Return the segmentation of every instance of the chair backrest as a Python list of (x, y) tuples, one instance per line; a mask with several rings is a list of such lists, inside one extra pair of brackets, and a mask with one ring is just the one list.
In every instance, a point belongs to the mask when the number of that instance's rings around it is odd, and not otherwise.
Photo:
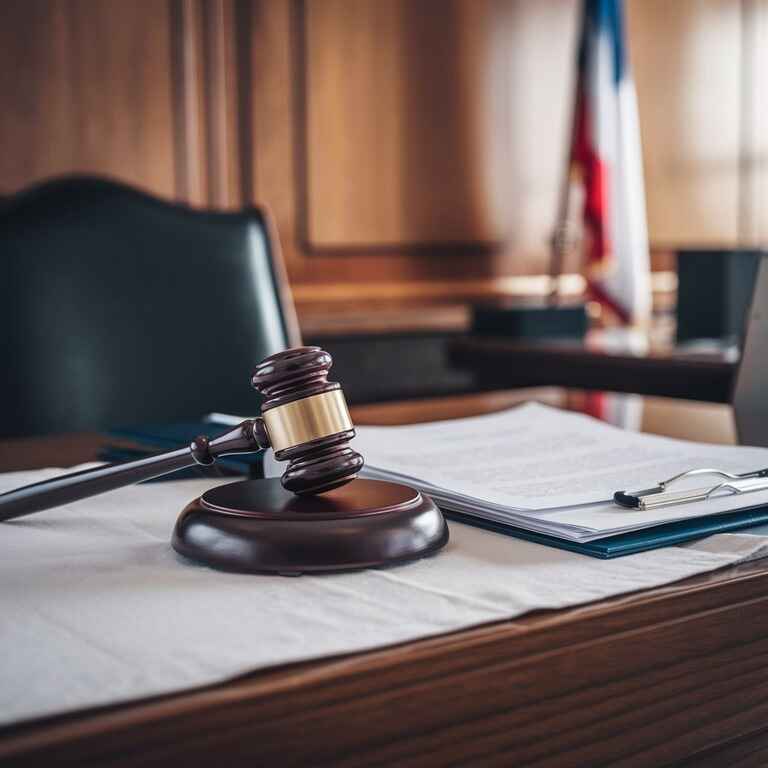
[(768, 255), (763, 255), (759, 267), (750, 311), (748, 316), (746, 337), (742, 346), (742, 353), (732, 398), (739, 442), (746, 445), (768, 446)]
[(252, 366), (265, 356), (299, 343), (297, 326), (277, 245), (264, 212), (256, 209), (237, 213), (204, 212), (162, 201), (124, 185), (98, 178), (72, 177), (52, 181), (15, 196), (0, 212), (0, 314), (3, 368), (0, 378), (0, 437), (101, 429), (120, 424), (194, 419), (209, 411), (256, 412), (257, 398), (248, 384)]

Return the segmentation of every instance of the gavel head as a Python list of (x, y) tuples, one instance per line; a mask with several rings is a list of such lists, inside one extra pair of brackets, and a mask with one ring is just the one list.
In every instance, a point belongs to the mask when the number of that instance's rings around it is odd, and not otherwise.
[(288, 490), (301, 495), (320, 494), (353, 480), (364, 464), (362, 456), (348, 446), (355, 433), (340, 384), (326, 380), (333, 360), (329, 354), (318, 347), (301, 347), (278, 353), (265, 359), (256, 367), (251, 380), (252, 385), (264, 398), (261, 409), (266, 441), (274, 450), (276, 459), (289, 462), (282, 478), (282, 484)]

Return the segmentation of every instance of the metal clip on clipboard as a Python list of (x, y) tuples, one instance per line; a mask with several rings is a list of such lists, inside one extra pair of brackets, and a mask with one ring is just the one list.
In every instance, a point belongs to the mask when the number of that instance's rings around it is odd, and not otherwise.
[[(709, 468), (701, 468), (687, 471), (661, 482), (655, 487), (632, 492), (626, 491), (619, 491), (614, 494), (614, 502), (622, 507), (640, 510), (644, 510), (696, 501), (704, 501), (719, 492), (726, 491), (736, 494), (760, 490), (768, 490), (768, 468), (741, 474), (736, 474), (721, 470)], [(718, 476), (725, 479), (714, 485), (674, 492), (668, 492), (668, 486), (683, 479), (702, 475)]]

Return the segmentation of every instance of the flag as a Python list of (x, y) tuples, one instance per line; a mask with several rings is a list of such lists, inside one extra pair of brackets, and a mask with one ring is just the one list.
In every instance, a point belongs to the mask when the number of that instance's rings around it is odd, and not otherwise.
[(584, 0), (578, 59), (577, 85), (569, 159), (568, 186), (581, 186), (577, 197), (583, 201), (582, 232), (588, 291), (590, 296), (610, 311), (624, 324), (647, 324), (651, 311), (650, 271), (640, 136), (636, 97), (630, 70), (624, 31), (622, 0)]

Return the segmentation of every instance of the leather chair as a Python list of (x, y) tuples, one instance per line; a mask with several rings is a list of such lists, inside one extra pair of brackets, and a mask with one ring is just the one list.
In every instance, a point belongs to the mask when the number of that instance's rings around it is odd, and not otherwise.
[(204, 212), (165, 202), (119, 183), (92, 177), (70, 177), (48, 182), (16, 195), (0, 211), (0, 319), (3, 329), (3, 370), (0, 380), (0, 437), (99, 430), (117, 425), (195, 419), (212, 410), (247, 414), (257, 411), (257, 398), (249, 386), (250, 370), (262, 357), (299, 343), (298, 330), (278, 248), (264, 212), (256, 209), (233, 213)]

